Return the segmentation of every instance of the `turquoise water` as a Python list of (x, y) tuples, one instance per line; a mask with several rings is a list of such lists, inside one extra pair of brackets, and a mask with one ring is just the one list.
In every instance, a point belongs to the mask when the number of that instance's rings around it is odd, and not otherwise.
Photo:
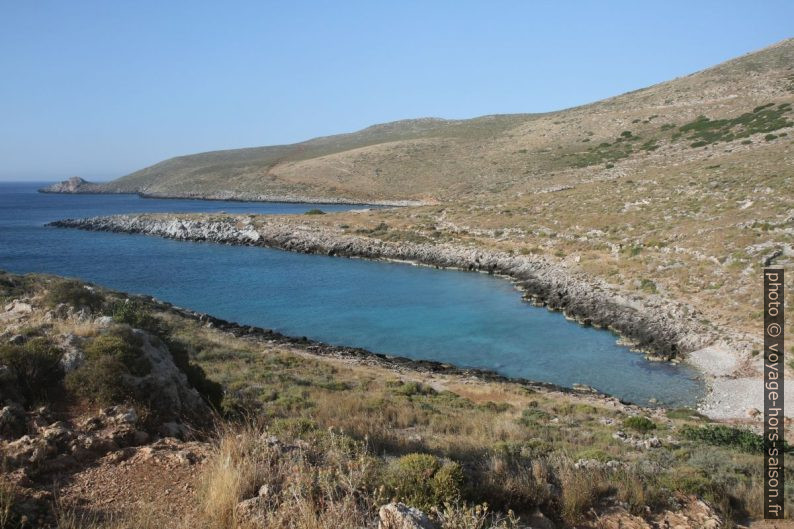
[[(563, 315), (527, 305), (509, 282), (483, 274), (438, 270), (407, 265), (291, 253), (277, 250), (175, 241), (146, 236), (94, 232), (44, 227), (45, 222), (64, 218), (150, 211), (225, 211), (231, 213), (301, 213), (318, 205), (145, 199), (132, 195), (57, 195), (36, 193), (37, 184), (0, 184), (0, 268), (14, 272), (43, 272), (77, 277), (123, 291), (146, 294), (232, 321), (274, 329), (289, 335), (304, 336), (334, 344), (362, 347), (373, 351), (493, 370), (506, 375), (565, 385), (582, 383), (633, 402), (646, 403), (652, 398), (669, 405), (692, 405), (702, 391), (688, 367), (653, 363), (617, 344), (612, 332), (583, 327), (564, 319)], [(350, 206), (318, 206), (326, 211), (350, 208)]]

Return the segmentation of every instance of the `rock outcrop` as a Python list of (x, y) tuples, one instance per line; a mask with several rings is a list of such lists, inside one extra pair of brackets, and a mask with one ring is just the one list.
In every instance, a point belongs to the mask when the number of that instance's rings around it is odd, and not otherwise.
[(94, 193), (103, 192), (103, 185), (89, 182), (80, 177), (75, 176), (61, 182), (39, 189), (39, 192), (48, 193)]
[(133, 332), (142, 339), (141, 352), (151, 366), (150, 372), (143, 376), (126, 375), (125, 382), (134, 395), (146, 396), (147, 403), (163, 423), (159, 431), (167, 436), (183, 437), (186, 430), (178, 423), (180, 419), (187, 418), (197, 423), (207, 420), (211, 415), (211, 411), (196, 389), (191, 386), (184, 372), (175, 365), (171, 354), (164, 344), (145, 332), (137, 330)]
[(424, 513), (417, 509), (398, 502), (386, 504), (379, 509), (379, 529), (435, 529), (435, 525), (431, 521)]

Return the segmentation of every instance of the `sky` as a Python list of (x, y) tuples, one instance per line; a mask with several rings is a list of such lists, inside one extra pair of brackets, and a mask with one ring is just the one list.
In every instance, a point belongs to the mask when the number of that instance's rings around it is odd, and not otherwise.
[(166, 1), (0, 0), (0, 180), (60, 180), (76, 175), (95, 181), (109, 180), (173, 156), (220, 149), (296, 142), (323, 135), (354, 131), (376, 123), (419, 117), (465, 118), (488, 114), (550, 111), (586, 103), (684, 75), (794, 36), (794, 1), (778, 1), (550, 1), (299, 1)]

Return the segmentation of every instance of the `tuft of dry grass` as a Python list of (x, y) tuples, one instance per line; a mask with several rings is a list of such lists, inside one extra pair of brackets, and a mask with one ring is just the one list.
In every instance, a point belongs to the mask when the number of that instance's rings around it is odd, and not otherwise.
[(256, 484), (264, 479), (262, 473), (264, 469), (260, 463), (262, 446), (260, 442), (261, 432), (252, 426), (248, 426), (236, 431), (228, 429), (221, 431), (216, 450), (205, 466), (200, 479), (199, 496), (203, 515), (210, 527), (222, 528), (235, 526), (235, 506), (246, 497), (252, 497), (256, 491)]
[(374, 507), (371, 486), (373, 482), (374, 459), (368, 455), (363, 446), (333, 432), (319, 432), (312, 443), (283, 444), (271, 436), (268, 430), (248, 424), (236, 430), (227, 428), (220, 432), (216, 450), (202, 470), (199, 497), (201, 505), (202, 520), (208, 528), (227, 528), (246, 527), (246, 521), (240, 519), (235, 509), (239, 502), (260, 495), (268, 506), (259, 513), (266, 522), (265, 526), (301, 529), (315, 529), (335, 527), (364, 527), (372, 518)]

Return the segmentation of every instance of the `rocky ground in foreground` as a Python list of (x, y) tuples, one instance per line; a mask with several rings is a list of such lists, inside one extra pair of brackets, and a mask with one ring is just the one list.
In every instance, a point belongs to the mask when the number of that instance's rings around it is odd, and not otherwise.
[(760, 437), (752, 431), (758, 422), (711, 423), (692, 410), (643, 409), (590, 393), (509, 382), (477, 372), (467, 372), (289, 338), (265, 330), (243, 327), (145, 298), (129, 296), (57, 277), (0, 274), (0, 449), (4, 471), (0, 480), (0, 522), (3, 527), (119, 528), (190, 527), (235, 527), (528, 528), (572, 527), (591, 528), (721, 528), (747, 524), (760, 517), (761, 474)]

